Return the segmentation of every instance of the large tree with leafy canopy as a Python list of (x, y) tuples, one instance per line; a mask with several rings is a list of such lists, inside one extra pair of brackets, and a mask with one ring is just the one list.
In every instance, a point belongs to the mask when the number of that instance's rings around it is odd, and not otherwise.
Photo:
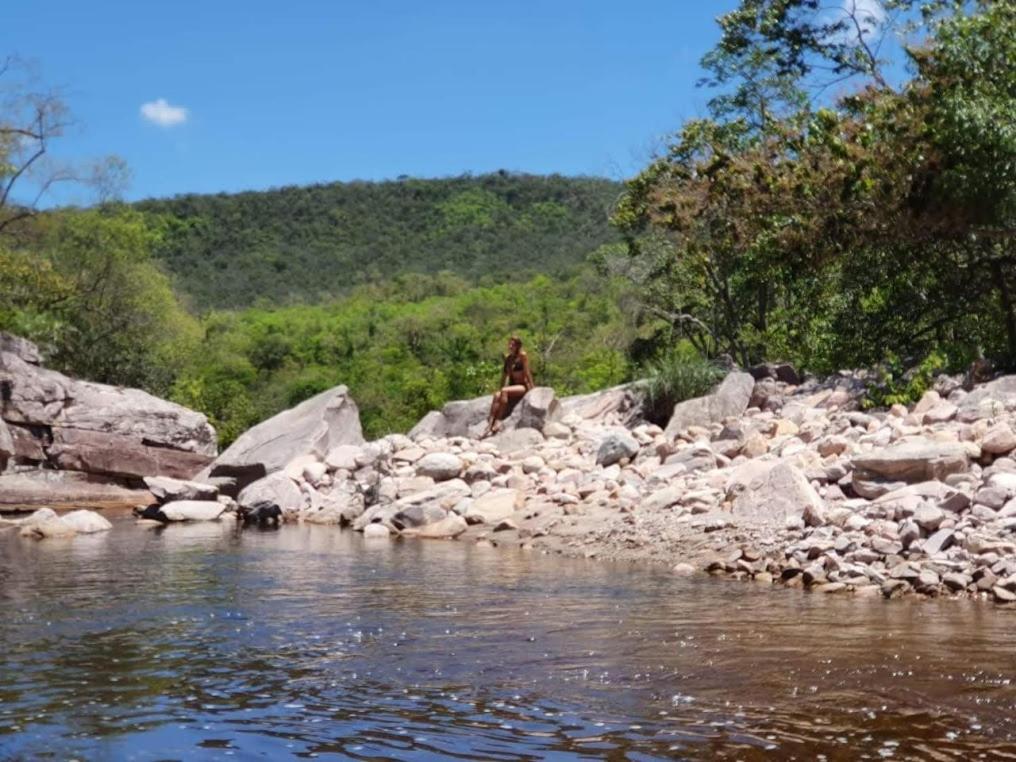
[[(820, 369), (879, 361), (895, 355), (909, 360), (942, 349), (957, 362), (982, 351), (1010, 364), (1016, 359), (1016, 323), (1011, 292), (1016, 271), (1012, 248), (1016, 101), (1013, 46), (1016, 33), (1011, 3), (884, 2), (849, 0), (834, 14), (807, 0), (745, 0), (737, 10), (721, 19), (721, 43), (704, 59), (710, 85), (718, 88), (709, 117), (686, 124), (665, 154), (631, 182), (614, 218), (627, 237), (628, 256), (607, 263), (643, 283), (647, 309), (709, 352), (730, 351), (744, 363), (781, 354)], [(901, 58), (882, 54), (902, 38)], [(832, 86), (841, 88), (837, 98), (827, 97)]]

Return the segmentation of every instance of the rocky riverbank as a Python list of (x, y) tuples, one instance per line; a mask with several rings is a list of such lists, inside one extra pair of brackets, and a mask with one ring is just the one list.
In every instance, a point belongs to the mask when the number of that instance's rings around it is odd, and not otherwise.
[[(580, 556), (667, 564), (677, 573), (709, 572), (767, 584), (802, 586), (815, 591), (895, 597), (902, 594), (983, 596), (1003, 603), (1016, 602), (1016, 376), (1002, 377), (966, 390), (958, 378), (943, 376), (916, 406), (861, 411), (867, 376), (857, 373), (801, 382), (790, 367), (778, 366), (731, 373), (711, 395), (677, 404), (665, 428), (643, 421), (639, 388), (631, 386), (559, 400), (550, 388), (530, 391), (495, 437), (479, 439), (490, 399), (455, 402), (427, 415), (408, 435), (394, 434), (372, 442), (363, 440), (356, 406), (345, 386), (329, 390), (251, 429), (191, 481), (162, 476), (144, 478), (148, 522), (271, 518), (348, 527), (369, 536), (447, 539)], [(49, 530), (21, 527), (26, 536), (64, 532), (51, 522)]]
[[(1016, 462), (1010, 455), (1015, 449), (1016, 377), (1004, 377), (965, 391), (957, 378), (942, 377), (917, 405), (862, 412), (859, 404), (866, 387), (863, 373), (797, 383), (792, 369), (766, 368), (731, 373), (713, 394), (677, 405), (666, 429), (640, 420), (639, 390), (630, 386), (558, 401), (550, 388), (531, 391), (494, 438), (478, 439), (489, 400), (458, 401), (428, 415), (407, 435), (391, 435), (373, 442), (362, 441), (353, 401), (341, 386), (253, 429), (205, 472), (227, 480), (253, 474), (261, 478), (233, 483), (241, 512), (277, 509), (289, 520), (347, 526), (374, 538), (395, 536), (446, 539), (581, 556), (668, 564), (678, 573), (709, 572), (762, 583), (802, 586), (818, 592), (894, 596), (904, 594), (985, 596), (1000, 602), (1016, 601)], [(180, 507), (168, 499), (170, 514)]]

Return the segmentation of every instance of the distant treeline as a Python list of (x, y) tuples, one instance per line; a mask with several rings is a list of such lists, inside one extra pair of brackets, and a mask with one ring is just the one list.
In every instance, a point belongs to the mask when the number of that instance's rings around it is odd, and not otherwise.
[(196, 309), (310, 302), (336, 297), (361, 284), (382, 282), (397, 274), (451, 272), (471, 280), (494, 282), (542, 273), (562, 273), (583, 261), (596, 247), (620, 239), (609, 223), (610, 212), (624, 187), (607, 179), (499, 173), (441, 179), (405, 179), (393, 181), (336, 183), (232, 194), (188, 195), (136, 203), (134, 208), (159, 218), (165, 230), (152, 251)]

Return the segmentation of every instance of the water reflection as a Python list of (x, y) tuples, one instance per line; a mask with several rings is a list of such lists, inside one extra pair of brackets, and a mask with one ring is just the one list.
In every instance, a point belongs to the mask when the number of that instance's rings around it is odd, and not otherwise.
[(984, 753), (1015, 754), (1014, 613), (971, 602), (851, 600), (712, 580), (674, 578), (666, 573), (435, 542), (365, 542), (358, 536), (323, 527), (285, 527), (275, 532), (237, 532), (228, 524), (173, 526), (154, 531), (123, 522), (108, 534), (60, 543), (23, 541), (7, 532), (0, 540), (0, 757), (151, 759), (340, 754), (352, 758), (424, 759), (436, 755), (473, 759), (610, 758), (798, 759), (967, 758)]

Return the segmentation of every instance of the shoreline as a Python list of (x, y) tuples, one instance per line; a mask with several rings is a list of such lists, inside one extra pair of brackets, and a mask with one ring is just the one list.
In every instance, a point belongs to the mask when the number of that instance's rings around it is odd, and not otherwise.
[[(352, 528), (369, 536), (404, 536), (513, 547), (570, 557), (669, 567), (676, 574), (704, 573), (822, 592), (894, 598), (904, 595), (972, 597), (1016, 604), (1016, 376), (1002, 377), (967, 391), (957, 378), (943, 377), (915, 406), (861, 411), (866, 381), (861, 373), (794, 382), (733, 372), (711, 395), (678, 403), (666, 429), (639, 420), (629, 387), (558, 401), (550, 389), (539, 388), (525, 398), (497, 436), (478, 440), (470, 432), (485, 416), (488, 399), (454, 403), (425, 417), (409, 436), (393, 434), (372, 442), (356, 441), (356, 408), (343, 387), (310, 401), (329, 415), (341, 414), (339, 443), (315, 452), (306, 439), (273, 456), (280, 465), (266, 476), (239, 486), (235, 502), (216, 485), (157, 477), (144, 480), (158, 501), (150, 507), (164, 520), (208, 520), (237, 509), (249, 519), (273, 511), (285, 520)], [(279, 431), (292, 435), (296, 409), (263, 423), (244, 436), (274, 442)]]

